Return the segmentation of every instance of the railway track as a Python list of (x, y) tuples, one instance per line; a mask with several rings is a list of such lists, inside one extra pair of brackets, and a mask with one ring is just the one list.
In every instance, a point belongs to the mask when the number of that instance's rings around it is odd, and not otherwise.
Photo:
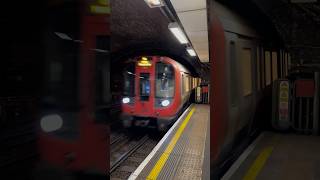
[(123, 142), (125, 141), (120, 141), (123, 143), (119, 143), (120, 145), (111, 150), (111, 152), (110, 173), (114, 172), (121, 164), (122, 163), (133, 153), (140, 147), (149, 139), (147, 135), (146, 135), (136, 140), (135, 140), (126, 139), (124, 144)]
[(112, 135), (110, 145), (111, 145), (110, 154), (110, 171), (111, 179), (114, 180), (127, 179), (130, 175), (142, 162), (148, 155), (156, 145), (159, 139), (151, 137), (147, 134), (144, 134), (133, 136), (126, 134)]

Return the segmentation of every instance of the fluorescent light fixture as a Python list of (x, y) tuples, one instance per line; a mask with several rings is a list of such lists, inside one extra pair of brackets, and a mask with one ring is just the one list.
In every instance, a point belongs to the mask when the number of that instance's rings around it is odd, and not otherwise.
[(190, 56), (195, 57), (196, 55), (196, 53), (193, 48), (189, 47), (186, 49)]
[(163, 0), (145, 0), (145, 1), (148, 5), (151, 9), (152, 8), (164, 6), (164, 4)]
[(57, 32), (54, 33), (60, 38), (66, 40), (72, 40), (72, 38), (67, 35), (68, 34)]
[(187, 44), (188, 42), (188, 40), (186, 36), (182, 30), (179, 26), (178, 23), (174, 22), (172, 24), (171, 22), (168, 26), (168, 27), (170, 30), (178, 40), (181, 44)]

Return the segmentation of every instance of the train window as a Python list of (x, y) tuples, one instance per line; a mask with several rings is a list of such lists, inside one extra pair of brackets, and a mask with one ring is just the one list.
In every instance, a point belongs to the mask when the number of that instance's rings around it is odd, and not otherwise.
[(149, 98), (151, 90), (150, 83), (150, 74), (148, 73), (140, 73), (139, 82), (140, 80), (140, 100), (143, 101), (147, 101)]
[(166, 98), (173, 97), (174, 95), (174, 70), (172, 66), (172, 65), (160, 62), (156, 64), (156, 97), (159, 98)]
[(184, 77), (183, 81), (184, 79), (184, 93), (190, 92), (189, 91), (189, 77), (186, 73), (183, 77)]
[(256, 65), (257, 80), (257, 89), (260, 90), (261, 88), (260, 73), (261, 69), (260, 71), (260, 59), (261, 61), (260, 56), (260, 48), (258, 45), (257, 50), (256, 58), (257, 56), (256, 61), (256, 63), (257, 67)]
[(279, 62), (281, 66), (281, 72), (280, 70), (281, 76), (279, 77), (284, 78), (286, 75), (286, 65), (285, 54), (283, 50), (281, 50), (280, 53), (280, 61)]
[[(78, 33), (77, 30), (64, 31), (60, 34), (53, 30), (54, 31), (48, 32), (47, 55), (47, 65), (48, 71), (46, 85), (46, 96), (44, 99), (45, 103), (48, 103), (52, 105), (60, 108), (67, 111), (77, 109), (79, 100), (78, 95), (78, 84), (79, 62), (80, 58), (79, 56), (80, 44), (75, 42), (63, 39), (61, 34), (63, 34), (74, 37), (77, 37)], [(63, 24), (55, 24), (54, 27), (56, 28), (65, 25), (66, 27), (70, 27), (63, 23), (68, 23), (66, 22), (59, 22)]]
[[(71, 140), (78, 138), (80, 134), (78, 113), (80, 107), (79, 98), (80, 93), (79, 89), (80, 81), (79, 77), (81, 72), (80, 70), (81, 56), (82, 52), (81, 43), (82, 39), (80, 35), (81, 33), (80, 24), (80, 17), (78, 11), (79, 3), (74, 1), (69, 4), (58, 5), (59, 9), (50, 5), (48, 13), (50, 12), (46, 17), (44, 37), (45, 60), (45, 78), (44, 87), (45, 91), (42, 100), (43, 105), (41, 110), (44, 114), (51, 113), (56, 113), (63, 119), (63, 123), (60, 128), (55, 131), (49, 133), (60, 138)], [(40, 122), (46, 122), (46, 117), (53, 117), (49, 115), (43, 117), (43, 121)]]
[(270, 85), (271, 83), (271, 56), (269, 51), (265, 51), (265, 83), (266, 85)]
[(264, 88), (265, 86), (265, 58), (264, 49), (265, 48), (261, 47), (260, 52), (260, 58), (261, 56), (260, 63), (260, 69), (261, 73), (260, 71), (261, 79), (260, 77), (261, 81), (261, 88)]
[(230, 44), (230, 71), (231, 73), (230, 78), (231, 102), (232, 105), (236, 105), (237, 95), (237, 85), (238, 87), (237, 80), (237, 73), (236, 56), (236, 49), (235, 42), (231, 41)]
[(109, 37), (107, 36), (97, 36), (96, 39), (96, 51), (95, 49), (96, 55), (96, 99), (97, 105), (100, 105), (107, 104), (111, 103), (110, 82), (110, 59), (108, 54), (110, 42), (109, 44)]
[(287, 53), (284, 54), (285, 66), (285, 76), (289, 75), (288, 74), (288, 58)]
[(124, 94), (122, 95), (131, 97), (135, 96), (135, 64), (133, 63), (129, 63), (125, 69), (124, 74)]
[(272, 79), (274, 82), (277, 78), (278, 80), (278, 65), (277, 52), (272, 52)]
[(247, 48), (241, 50), (241, 57), (240, 55), (241, 61), (241, 65), (242, 83), (242, 90), (243, 96), (246, 96), (251, 94), (252, 92), (252, 54), (251, 49)]

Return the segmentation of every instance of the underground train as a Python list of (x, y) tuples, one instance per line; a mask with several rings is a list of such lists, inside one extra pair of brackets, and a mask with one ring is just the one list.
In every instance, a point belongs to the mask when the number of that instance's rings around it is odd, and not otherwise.
[[(264, 123), (271, 120), (271, 106), (272, 82), (277, 79), (286, 77), (288, 73), (288, 68), (290, 59), (288, 53), (283, 50), (281, 45), (271, 42), (270, 39), (266, 39), (263, 32), (257, 30), (256, 25), (244, 20), (241, 10), (235, 11), (216, 1), (210, 1), (209, 6), (209, 30), (211, 73), (210, 106), (210, 144), (211, 166), (211, 175), (212, 179), (219, 179), (226, 168), (243, 150), (259, 131), (259, 126)], [(238, 8), (244, 7), (247, 8), (245, 3), (240, 3)], [(261, 18), (260, 21), (266, 20), (260, 16), (256, 16)], [(271, 31), (268, 26), (265, 31)], [(251, 18), (255, 11), (253, 9)]]
[(139, 126), (157, 127), (158, 131), (165, 131), (171, 123), (172, 124), (179, 114), (189, 102), (191, 93), (199, 82), (199, 79), (192, 76), (189, 71), (176, 61), (168, 57), (154, 56), (144, 56), (140, 57), (136, 57), (134, 61), (129, 63), (125, 69), (124, 74), (124, 90), (122, 102), (122, 119), (124, 127)]
[(110, 32), (109, 25), (110, 7), (107, 0), (103, 1), (72, 0), (67, 2), (61, 1), (48, 1), (45, 39), (46, 43), (45, 73), (44, 92), (41, 102), (41, 109), (39, 114), (38, 133), (38, 150), (41, 161), (38, 166), (38, 179), (45, 179), (49, 176), (55, 179), (63, 179), (64, 175), (87, 176), (91, 179), (104, 179), (108, 172), (109, 164), (108, 156), (109, 134), (107, 111), (111, 103), (110, 90), (110, 59), (108, 54), (110, 47)]

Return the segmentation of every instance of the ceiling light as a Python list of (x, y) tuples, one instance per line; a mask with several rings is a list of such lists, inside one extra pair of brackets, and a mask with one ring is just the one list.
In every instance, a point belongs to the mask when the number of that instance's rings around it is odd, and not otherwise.
[(190, 56), (194, 57), (195, 55), (196, 57), (196, 53), (193, 48), (189, 47), (186, 49)]
[(55, 32), (56, 35), (62, 39), (67, 40), (71, 40), (73, 39), (66, 34), (65, 33)]
[(164, 6), (164, 2), (161, 0), (145, 0), (145, 1), (148, 5), (151, 9), (152, 8)]
[(188, 39), (187, 38), (182, 30), (176, 22), (172, 22), (174, 23), (170, 23), (168, 26), (168, 27), (170, 30), (179, 41), (182, 44), (186, 44), (188, 43)]

